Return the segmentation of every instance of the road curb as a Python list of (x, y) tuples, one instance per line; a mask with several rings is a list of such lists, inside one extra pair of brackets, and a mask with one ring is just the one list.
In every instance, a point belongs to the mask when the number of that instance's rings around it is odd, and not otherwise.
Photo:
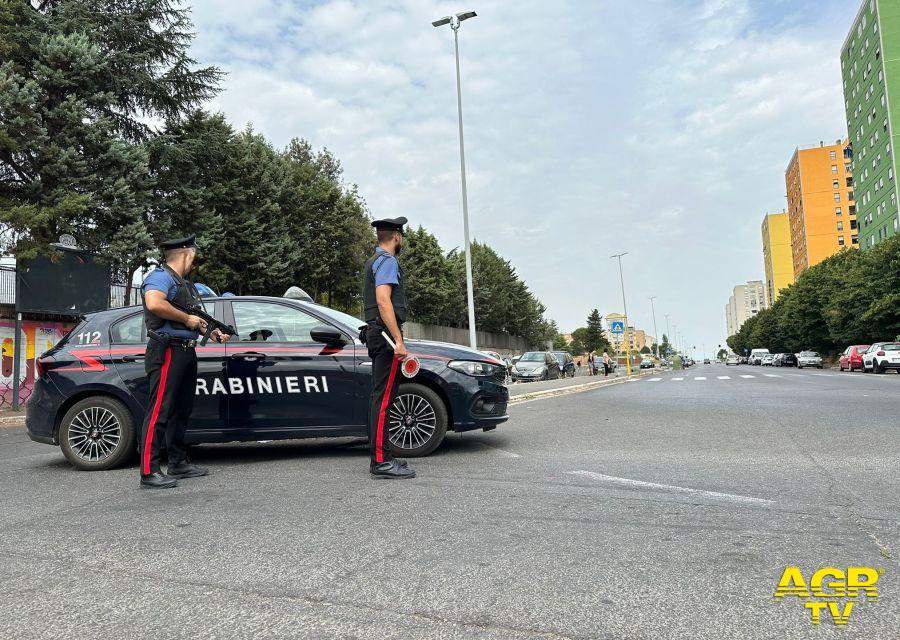
[(637, 379), (658, 373), (658, 371), (654, 371), (645, 373), (644, 372), (633, 374), (630, 378), (626, 377), (596, 381), (587, 383), (554, 389), (539, 391), (511, 396), (508, 405), (513, 405), (535, 400), (578, 393), (608, 386), (625, 383), (629, 380)]

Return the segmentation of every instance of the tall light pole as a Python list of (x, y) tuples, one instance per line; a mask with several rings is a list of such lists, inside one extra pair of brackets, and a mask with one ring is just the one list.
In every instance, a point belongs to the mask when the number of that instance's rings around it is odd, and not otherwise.
[(630, 349), (630, 343), (628, 337), (628, 322), (627, 307), (624, 286), (624, 281), (623, 277), (621, 259), (627, 252), (621, 253), (610, 256), (611, 259), (614, 258), (618, 260), (618, 264), (620, 276), (620, 281), (623, 303), (624, 318), (623, 337), (626, 348), (626, 375), (631, 376)]
[[(670, 348), (671, 349), (672, 340), (672, 336), (670, 332), (669, 325), (669, 314), (663, 314), (665, 315), (666, 323), (666, 335), (669, 342)], [(668, 352), (667, 354), (667, 360), (668, 358)]]
[(654, 304), (654, 300), (657, 296), (652, 296), (648, 298), (650, 300), (654, 326), (654, 336), (656, 356), (659, 360), (659, 336), (656, 321)]
[(461, 22), (477, 15), (474, 11), (468, 11), (451, 16), (447, 16), (433, 22), (434, 28), (449, 24), (454, 34), (458, 119), (462, 195), (465, 250), (469, 334), (470, 346), (473, 350), (477, 348), (474, 304), (472, 268), (469, 227), (466, 178), (461, 88), (459, 53), (458, 32)]

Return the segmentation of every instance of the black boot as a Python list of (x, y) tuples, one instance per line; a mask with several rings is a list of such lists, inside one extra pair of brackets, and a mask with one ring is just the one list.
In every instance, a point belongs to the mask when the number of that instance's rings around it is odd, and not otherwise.
[(177, 486), (178, 482), (177, 478), (166, 475), (159, 472), (155, 472), (150, 474), (142, 474), (140, 483), (142, 487), (155, 488), (172, 488)]
[(168, 467), (168, 475), (177, 478), (191, 478), (204, 476), (208, 474), (208, 469), (203, 467), (198, 466), (186, 461), (185, 462), (174, 464), (170, 464)]
[(414, 470), (408, 467), (405, 461), (392, 460), (378, 464), (370, 464), (370, 473), (379, 478), (413, 478), (417, 475)]

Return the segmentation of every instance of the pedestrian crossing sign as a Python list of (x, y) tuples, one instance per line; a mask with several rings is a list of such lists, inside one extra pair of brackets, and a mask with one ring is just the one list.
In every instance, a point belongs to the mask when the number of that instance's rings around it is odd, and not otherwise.
[(624, 333), (624, 321), (612, 321), (610, 324), (610, 332), (614, 334), (620, 334)]

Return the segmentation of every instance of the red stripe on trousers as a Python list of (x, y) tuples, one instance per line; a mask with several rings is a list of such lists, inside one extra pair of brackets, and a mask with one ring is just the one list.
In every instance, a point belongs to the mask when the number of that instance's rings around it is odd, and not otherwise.
[(398, 367), (399, 359), (395, 357), (392, 360), (392, 364), (381, 406), (379, 414), (376, 432), (375, 461), (379, 463), (383, 462), (383, 445), (384, 425), (390, 394)]
[(161, 372), (157, 395), (154, 404), (149, 423), (145, 440), (142, 458), (142, 471), (145, 475), (151, 473), (150, 468), (150, 451), (154, 437), (155, 427), (165, 390), (168, 372), (171, 360), (171, 348), (167, 347)]

